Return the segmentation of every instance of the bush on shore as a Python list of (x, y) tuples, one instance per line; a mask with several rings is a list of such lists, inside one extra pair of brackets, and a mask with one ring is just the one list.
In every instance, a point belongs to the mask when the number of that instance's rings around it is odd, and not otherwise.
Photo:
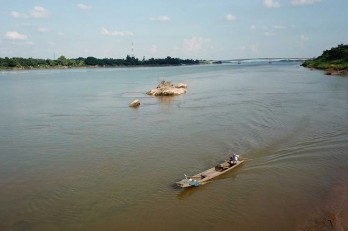
[(332, 48), (329, 50), (325, 50), (322, 55), (318, 57), (313, 59), (307, 60), (302, 64), (302, 66), (312, 68), (327, 70), (348, 70), (348, 45), (345, 45), (341, 44), (336, 47)]

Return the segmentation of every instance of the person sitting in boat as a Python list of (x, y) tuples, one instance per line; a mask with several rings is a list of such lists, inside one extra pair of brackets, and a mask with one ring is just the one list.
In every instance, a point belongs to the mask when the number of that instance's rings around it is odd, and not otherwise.
[(231, 164), (233, 165), (237, 164), (238, 161), (240, 156), (235, 154), (234, 152), (233, 154), (230, 158)]

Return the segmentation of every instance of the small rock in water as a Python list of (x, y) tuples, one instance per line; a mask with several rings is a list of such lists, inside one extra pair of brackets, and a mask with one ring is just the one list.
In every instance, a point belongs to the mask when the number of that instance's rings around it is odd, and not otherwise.
[(131, 107), (135, 108), (139, 107), (141, 103), (140, 104), (140, 100), (137, 99), (135, 100), (134, 101), (130, 103), (129, 107)]

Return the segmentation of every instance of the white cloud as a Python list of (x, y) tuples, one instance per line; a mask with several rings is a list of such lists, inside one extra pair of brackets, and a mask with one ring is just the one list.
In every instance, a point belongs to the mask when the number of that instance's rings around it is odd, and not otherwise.
[(32, 10), (28, 13), (20, 13), (16, 11), (12, 11), (11, 14), (12, 17), (17, 18), (27, 19), (28, 18), (44, 18), (49, 16), (49, 12), (44, 8), (40, 6), (35, 6), (33, 10)]
[(210, 41), (209, 39), (205, 39), (200, 37), (193, 37), (189, 39), (184, 39), (183, 46), (184, 51), (187, 52), (197, 52), (201, 51), (204, 47), (204, 45)]
[(31, 46), (35, 44), (31, 41), (28, 41), (23, 44), (27, 45)]
[(291, 4), (296, 5), (306, 5), (313, 4), (317, 2), (320, 2), (320, 0), (291, 0)]
[(109, 31), (108, 29), (104, 28), (101, 29), (101, 33), (102, 35), (113, 36), (132, 36), (135, 35), (131, 32), (127, 31)]
[(256, 30), (256, 26), (255, 25), (251, 25), (250, 28), (250, 30)]
[(50, 45), (55, 45), (56, 43), (52, 41), (51, 41), (46, 42)]
[(22, 14), (15, 11), (12, 11), (11, 14), (12, 17), (17, 18), (27, 18), (30, 17), (26, 14)]
[(228, 15), (224, 15), (226, 16), (224, 17), (226, 21), (235, 21), (236, 20), (236, 16), (235, 16), (231, 14), (226, 14)]
[(276, 33), (268, 32), (264, 32), (264, 35), (267, 36), (274, 36), (275, 34)]
[(274, 25), (271, 27), (277, 30), (281, 30), (286, 29), (286, 27), (281, 25)]
[(276, 8), (280, 7), (280, 3), (274, 0), (264, 0), (263, 2), (264, 6), (268, 7), (269, 8)]
[(18, 33), (19, 32), (13, 31), (8, 31), (10, 32), (6, 32), (4, 37), (7, 39), (12, 40), (25, 40), (29, 37), (27, 35)]
[(150, 20), (153, 21), (170, 21), (171, 20), (170, 17), (166, 16), (161, 16), (157, 17), (151, 17)]
[(34, 18), (44, 18), (49, 16), (49, 12), (44, 8), (40, 6), (36, 6), (30, 13), (30, 16)]
[(78, 8), (82, 10), (87, 10), (91, 9), (91, 6), (89, 5), (83, 4), (81, 3), (77, 5)]
[(45, 32), (50, 31), (48, 30), (50, 29), (41, 27), (37, 29), (39, 32)]

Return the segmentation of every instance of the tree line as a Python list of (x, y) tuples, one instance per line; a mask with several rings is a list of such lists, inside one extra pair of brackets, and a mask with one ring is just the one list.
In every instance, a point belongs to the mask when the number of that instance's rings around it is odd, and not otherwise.
[(329, 50), (327, 50), (323, 51), (322, 55), (312, 59), (308, 60), (307, 60), (301, 65), (309, 68), (326, 69), (347, 70), (348, 70), (348, 45), (341, 44), (336, 47), (334, 47)]
[(172, 65), (192, 65), (201, 63), (199, 60), (185, 59), (173, 58), (169, 56), (165, 58), (155, 58), (145, 59), (145, 56), (141, 61), (137, 58), (128, 55), (125, 59), (104, 58), (102, 59), (91, 57), (84, 58), (82, 57), (69, 59), (64, 56), (60, 56), (57, 60), (51, 59), (44, 59), (28, 58), (14, 57), (10, 58), (6, 57), (4, 58), (0, 58), (0, 69), (13, 69), (17, 68), (19, 69), (42, 68), (46, 68), (69, 67), (73, 68), (76, 67), (90, 67), (94, 66), (103, 67), (133, 66), (149, 66)]

